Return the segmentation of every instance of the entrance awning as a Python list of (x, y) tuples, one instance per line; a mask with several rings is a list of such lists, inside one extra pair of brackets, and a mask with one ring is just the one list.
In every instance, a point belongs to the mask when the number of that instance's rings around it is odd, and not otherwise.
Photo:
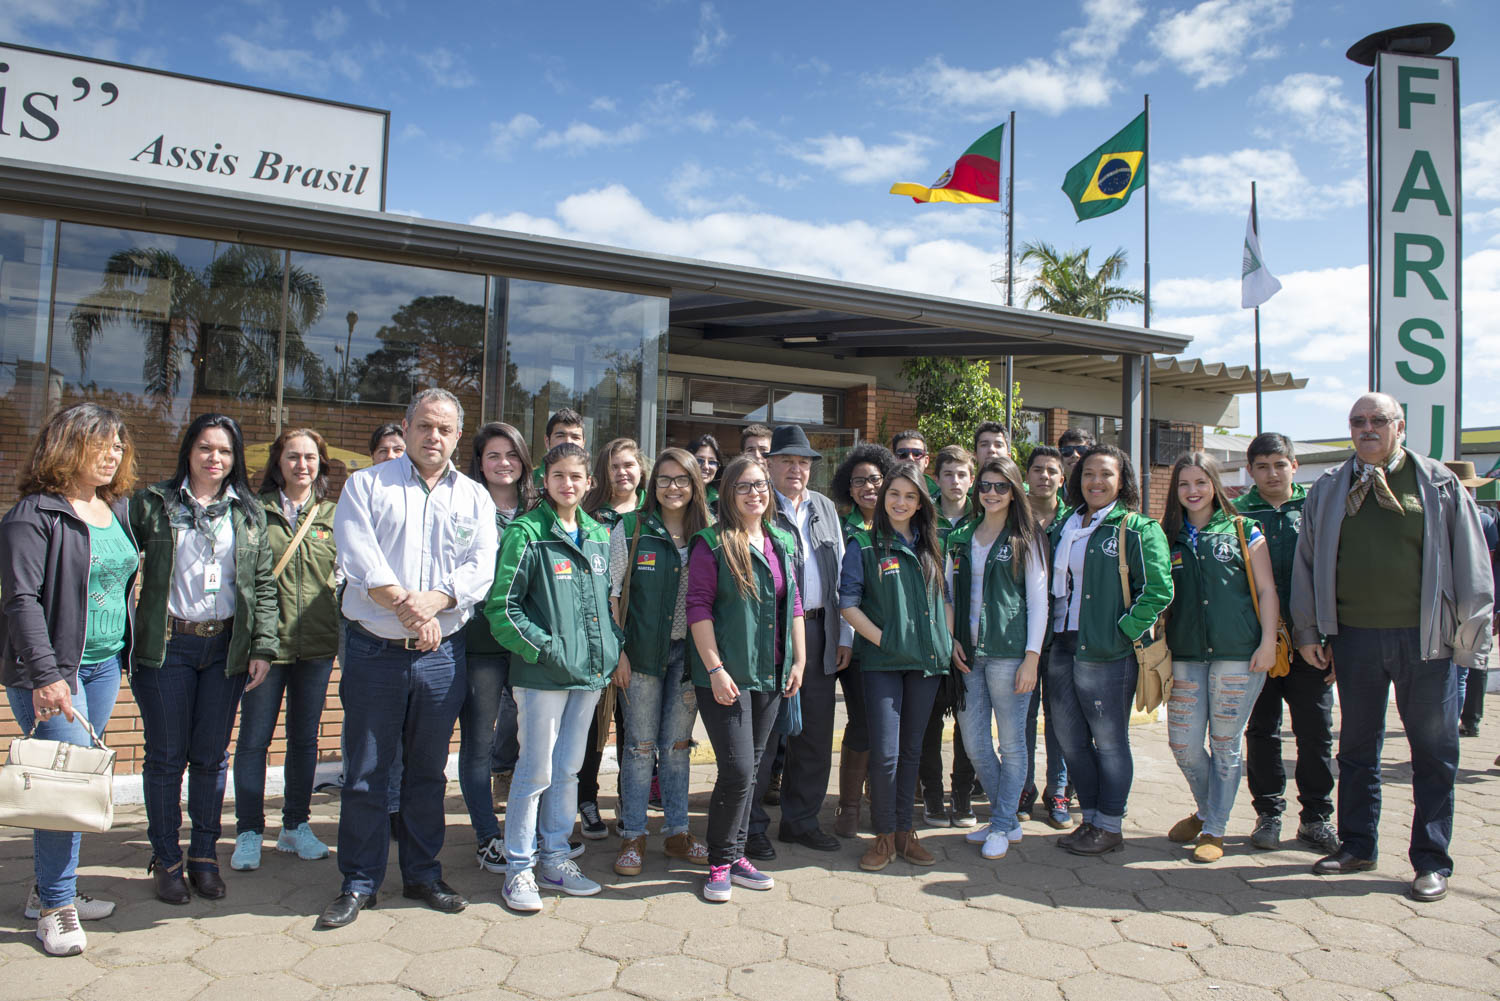
[[(1151, 380), (1154, 387), (1195, 390), (1232, 395), (1255, 392), (1255, 373), (1253, 367), (1190, 359), (1160, 358), (1153, 359)], [(1120, 357), (1107, 355), (1087, 358), (1030, 358), (1018, 360), (1016, 368), (1118, 382), (1121, 377)], [(1309, 380), (1289, 373), (1262, 369), (1262, 392), (1303, 389)]]
[(1191, 338), (1167, 332), (978, 302), (669, 256), (377, 212), (316, 207), (270, 198), (251, 199), (201, 188), (166, 184), (0, 158), (0, 211), (34, 215), (41, 211), (69, 220), (139, 229), (176, 229), (192, 235), (466, 271), (647, 292), (669, 297), (672, 335), (817, 351), (843, 356), (1002, 355), (1174, 355), (1185, 349)]

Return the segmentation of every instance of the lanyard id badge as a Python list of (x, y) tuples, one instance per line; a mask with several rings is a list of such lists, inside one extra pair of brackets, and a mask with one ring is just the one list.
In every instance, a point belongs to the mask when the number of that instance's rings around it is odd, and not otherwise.
[(214, 595), (220, 590), (222, 581), (222, 563), (216, 559), (205, 563), (203, 573), (203, 590), (206, 595)]

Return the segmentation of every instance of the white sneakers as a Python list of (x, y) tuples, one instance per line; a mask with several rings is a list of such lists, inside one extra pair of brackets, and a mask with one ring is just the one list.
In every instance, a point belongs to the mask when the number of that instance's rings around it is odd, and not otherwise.
[(81, 954), (86, 946), (86, 936), (82, 928), (78, 911), (74, 906), (69, 905), (39, 916), (35, 935), (47, 953), (54, 956), (71, 956)]
[[(100, 900), (81, 894), (74, 897), (73, 906), (81, 920), (86, 921), (106, 919), (114, 913), (116, 906), (113, 902)], [(29, 920), (40, 919), (42, 907), (37, 886), (33, 885), (24, 908), (24, 917)]]
[(1008, 850), (1010, 844), (1018, 842), (1022, 839), (1023, 833), (1022, 828), (1018, 827), (1008, 832), (1004, 832), (987, 829), (981, 850), (982, 857), (989, 860), (996, 860), (1004, 857)]

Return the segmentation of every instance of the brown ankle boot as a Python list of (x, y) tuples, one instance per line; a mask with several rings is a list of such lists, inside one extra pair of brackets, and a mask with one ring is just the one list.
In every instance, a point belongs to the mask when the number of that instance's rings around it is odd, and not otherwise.
[(920, 844), (913, 830), (895, 832), (894, 847), (901, 856), (914, 865), (929, 866), (935, 863), (935, 857)]
[(877, 834), (872, 845), (861, 858), (859, 863), (861, 868), (867, 871), (878, 871), (884, 869), (895, 855), (894, 837), (891, 833)]
[(839, 799), (834, 827), (834, 833), (843, 838), (854, 838), (858, 833), (861, 795), (868, 768), (869, 752), (854, 752), (844, 745), (840, 751), (839, 782)]

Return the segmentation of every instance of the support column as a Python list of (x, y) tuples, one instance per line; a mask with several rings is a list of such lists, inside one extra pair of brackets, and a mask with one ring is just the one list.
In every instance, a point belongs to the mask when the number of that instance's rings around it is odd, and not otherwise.
[(1127, 354), (1121, 356), (1121, 376), (1122, 386), (1120, 446), (1130, 457), (1139, 473), (1147, 459), (1146, 448), (1147, 442), (1143, 440), (1142, 418), (1144, 413), (1144, 355)]

